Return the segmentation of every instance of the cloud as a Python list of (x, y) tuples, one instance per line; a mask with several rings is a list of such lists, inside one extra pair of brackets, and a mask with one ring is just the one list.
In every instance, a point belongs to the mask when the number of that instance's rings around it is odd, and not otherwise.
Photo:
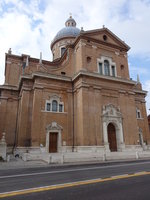
[[(32, 57), (39, 57), (39, 52), (43, 51), (43, 59), (50, 60), (51, 58), (50, 44), (55, 35), (60, 29), (64, 27), (64, 23), (71, 12), (75, 19), (79, 28), (83, 26), (85, 30), (101, 28), (103, 24), (128, 44), (131, 48), (129, 55), (142, 59), (147, 61), (147, 66), (150, 66), (150, 26), (148, 26), (150, 17), (150, 2), (147, 0), (133, 0), (129, 1), (125, 0), (93, 0), (91, 3), (91, 0), (51, 0), (1, 0), (0, 3), (0, 65), (0, 84), (2, 84), (4, 80), (4, 70), (5, 54), (11, 46), (13, 54), (28, 54)], [(148, 67), (141, 68), (133, 63), (129, 70), (131, 70), (131, 74), (138, 73), (143, 76), (142, 80), (146, 88), (148, 83), (145, 82), (149, 80), (144, 79), (144, 75), (146, 77), (150, 76), (150, 71)], [(149, 96), (148, 101), (150, 102)]]
[[(41, 41), (43, 40), (38, 41), (41, 36), (40, 27), (40, 23), (42, 22), (37, 23), (35, 27), (33, 25), (33, 21), (39, 19), (37, 20), (41, 20), (40, 15), (41, 14), (37, 15), (38, 10), (36, 6), (33, 6), (32, 9), (25, 4), (19, 1), (15, 0), (7, 0), (4, 5), (4, 0), (1, 9), (1, 11), (3, 7), (3, 13), (0, 19), (0, 50), (0, 55), (1, 59), (0, 64), (0, 83), (3, 83), (4, 79), (4, 68), (5, 52), (7, 52), (10, 47), (11, 47), (14, 54), (20, 54), (24, 53), (28, 54), (32, 53), (35, 57), (36, 56), (38, 55), (41, 47)], [(7, 11), (6, 13), (5, 9), (6, 11), (6, 3), (11, 3), (11, 5)], [(30, 15), (31, 12), (34, 16), (32, 18)], [(17, 3), (17, 7), (15, 6)]]
[(135, 74), (138, 75), (136, 74), (141, 75), (146, 75), (148, 73), (148, 69), (134, 66), (130, 66), (129, 64), (130, 68), (130, 72), (131, 74)]
[(130, 54), (134, 54), (141, 56), (146, 56), (150, 57), (150, 50), (149, 46), (150, 36), (149, 38), (150, 32), (150, 26), (148, 26), (150, 17), (150, 3), (149, 5), (146, 1), (134, 0), (133, 0), (128, 2), (128, 17), (123, 20), (119, 17), (121, 15), (117, 15), (113, 18), (112, 19), (109, 24), (111, 28), (125, 40), (131, 47)]
[(147, 94), (146, 101), (146, 105), (148, 114), (150, 114), (150, 80), (147, 80), (143, 85), (143, 89), (147, 91), (148, 93)]

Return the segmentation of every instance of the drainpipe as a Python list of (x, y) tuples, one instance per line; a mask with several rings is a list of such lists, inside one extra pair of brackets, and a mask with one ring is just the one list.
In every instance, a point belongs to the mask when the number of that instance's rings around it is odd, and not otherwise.
[(73, 141), (72, 148), (72, 152), (74, 152), (74, 90), (73, 81), (72, 83), (72, 101), (73, 115), (73, 127), (72, 131), (73, 135)]

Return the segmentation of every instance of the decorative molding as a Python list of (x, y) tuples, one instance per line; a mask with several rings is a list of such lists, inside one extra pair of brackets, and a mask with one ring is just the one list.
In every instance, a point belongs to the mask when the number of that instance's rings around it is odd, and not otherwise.
[(120, 111), (120, 108), (117, 107), (112, 104), (108, 104), (108, 105), (103, 106), (102, 111), (102, 116), (103, 128), (103, 132), (104, 144), (106, 144), (106, 147), (108, 151), (110, 147), (107, 145), (108, 141), (108, 131), (107, 129), (109, 124), (112, 123), (115, 127), (116, 137), (117, 147), (117, 151), (123, 151), (124, 147), (125, 149), (123, 133), (122, 122), (122, 115)]
[(53, 100), (59, 100), (59, 102), (61, 98), (60, 95), (55, 94), (51, 94), (50, 96), (49, 94), (49, 98)]
[(127, 92), (124, 90), (119, 90), (119, 93), (121, 93), (125, 94)]
[[(47, 109), (47, 105), (48, 103), (51, 104), (51, 108), (50, 108), (49, 112), (52, 112), (56, 113), (56, 112), (61, 113), (61, 112), (59, 112), (59, 106), (62, 105), (62, 112), (63, 114), (64, 112), (64, 102), (61, 101), (61, 96), (60, 96), (56, 94), (51, 94), (53, 95), (49, 95), (49, 100), (46, 100), (45, 105), (45, 111), (47, 111), (46, 107)], [(52, 103), (54, 100), (57, 101), (57, 111), (55, 112), (55, 111), (52, 111)]]
[(92, 44), (92, 48), (97, 49), (97, 46), (93, 45)]
[(6, 61), (6, 64), (11, 64), (13, 62), (9, 61)]
[[(97, 61), (97, 65), (98, 73), (100, 73), (99, 70), (99, 63), (103, 64), (102, 65), (102, 74), (100, 74), (105, 76), (104, 62), (106, 59), (109, 63), (109, 69), (110, 75), (109, 76), (113, 77), (117, 77), (116, 63), (112, 61), (112, 57), (104, 56), (102, 54), (101, 58), (98, 58)], [(115, 76), (113, 76), (112, 71), (112, 66), (114, 66), (115, 72)]]
[(135, 93), (139, 93), (142, 94), (147, 95), (148, 92), (143, 90), (134, 90)]
[(127, 93), (130, 95), (135, 95), (135, 93), (130, 91)]
[(115, 53), (118, 57), (120, 54), (119, 52), (115, 52)]
[(113, 123), (118, 124), (118, 120), (120, 122), (122, 122), (122, 115), (120, 111), (120, 108), (117, 107), (112, 104), (107, 104), (109, 105), (103, 106), (102, 113), (103, 121), (107, 122), (106, 121), (109, 123), (110, 122), (115, 122)]
[(57, 122), (52, 122), (52, 123), (46, 126), (46, 130), (48, 131), (55, 130), (62, 130), (63, 129), (62, 126), (58, 125)]
[(93, 86), (94, 89), (98, 90), (102, 90), (102, 87), (98, 86)]

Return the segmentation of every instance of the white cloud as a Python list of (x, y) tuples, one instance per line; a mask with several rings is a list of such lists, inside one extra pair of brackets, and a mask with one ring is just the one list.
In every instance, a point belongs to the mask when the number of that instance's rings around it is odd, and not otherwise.
[[(130, 69), (130, 73), (135, 73), (137, 76), (137, 74), (140, 75), (146, 75), (148, 73), (148, 69), (140, 67), (131, 66)], [(130, 66), (130, 65), (129, 64), (129, 66)]]
[(147, 111), (149, 115), (150, 113), (150, 80), (147, 80), (143, 85), (143, 89), (147, 91), (148, 93), (147, 94), (146, 101)]
[(131, 0), (133, 1), (129, 1), (128, 8), (128, 17), (122, 21), (119, 16), (112, 18), (112, 19), (109, 24), (112, 29), (124, 39), (128, 42), (127, 43), (131, 46), (130, 54), (135, 54), (142, 55), (150, 57), (150, 49), (149, 45), (150, 39), (150, 28), (149, 24), (150, 14), (150, 4), (145, 3), (144, 1), (136, 0)]
[[(130, 55), (139, 56), (150, 61), (150, 28), (149, 24), (150, 14), (150, 3), (146, 0), (133, 0), (129, 1), (125, 0), (93, 0), (91, 3), (91, 0), (41, 0), (1, 0), (0, 3), (0, 65), (0, 84), (3, 83), (4, 77), (4, 68), (5, 54), (11, 46), (13, 54), (20, 54), (25, 53), (30, 55), (33, 57), (39, 57), (39, 52), (42, 51), (44, 60), (45, 59), (51, 60), (50, 44), (56, 33), (64, 26), (65, 20), (69, 17), (69, 13), (71, 13), (77, 22), (79, 28), (83, 26), (85, 30), (101, 28), (103, 24), (123, 40), (125, 40), (131, 48), (129, 52)], [(139, 68), (135, 65), (129, 69), (144, 75), (150, 73), (148, 68)], [(148, 100), (150, 102), (149, 97)]]

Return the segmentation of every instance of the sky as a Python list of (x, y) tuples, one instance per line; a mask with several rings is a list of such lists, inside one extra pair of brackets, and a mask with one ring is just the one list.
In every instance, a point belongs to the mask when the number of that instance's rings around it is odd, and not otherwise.
[(103, 24), (121, 39), (127, 43), (131, 48), (128, 53), (128, 57), (130, 76), (135, 81), (138, 73), (144, 90), (148, 91), (146, 99), (147, 111), (149, 115), (150, 113), (150, 59), (150, 0), (84, 0), (0, 0), (0, 84), (4, 84), (5, 53), (11, 48), (13, 54), (21, 55), (22, 54), (27, 54), (33, 57), (40, 58), (40, 52), (42, 52), (42, 58), (46, 60), (51, 60), (52, 58), (50, 47), (51, 42), (58, 31), (65, 26), (64, 24), (70, 13), (77, 22), (77, 27), (86, 30), (102, 28)]

